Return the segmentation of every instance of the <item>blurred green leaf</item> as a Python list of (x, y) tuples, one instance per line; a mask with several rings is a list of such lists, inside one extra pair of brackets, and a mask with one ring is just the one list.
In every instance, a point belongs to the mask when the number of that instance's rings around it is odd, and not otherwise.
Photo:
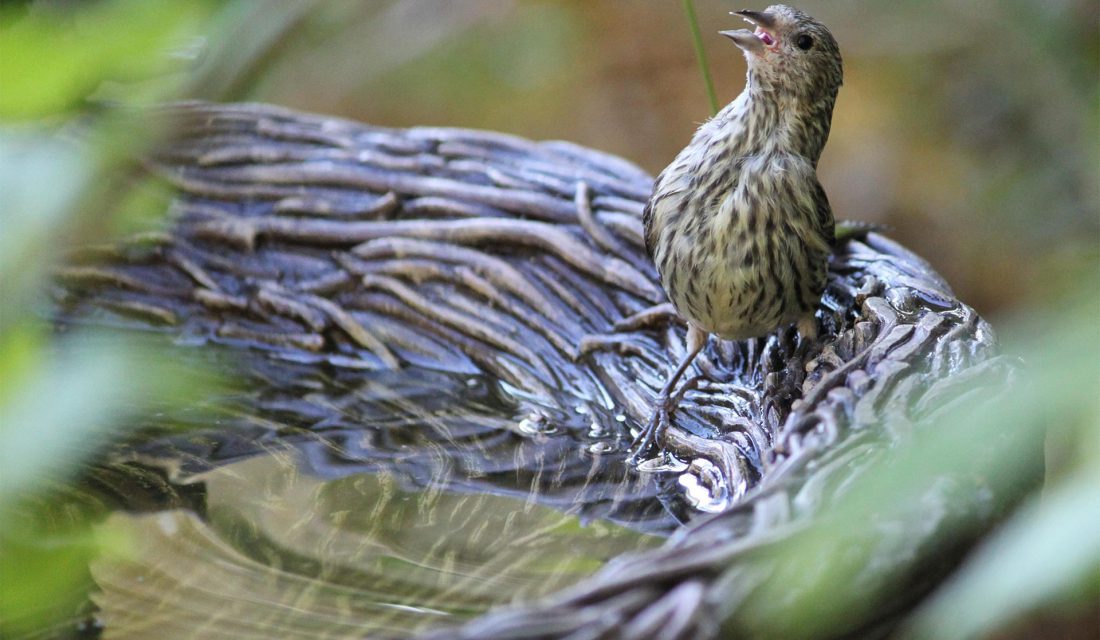
[[(112, 338), (92, 338), (86, 335), (66, 340), (63, 350), (47, 349), (40, 352), (38, 365), (17, 381), (18, 392), (0, 406), (0, 465), (3, 481), (0, 485), (0, 511), (13, 500), (25, 495), (48, 480), (71, 471), (79, 460), (90, 454), (108, 431), (139, 411), (166, 407), (194, 397), (200, 382), (177, 365), (175, 360), (158, 356), (156, 351)], [(7, 348), (4, 354), (15, 352), (25, 359), (18, 348)], [(8, 363), (0, 362), (1, 369)]]
[(24, 382), (32, 378), (41, 365), (40, 355), (47, 343), (46, 329), (38, 324), (22, 323), (6, 327), (0, 332), (0, 407), (15, 401), (24, 388)]
[(12, 516), (9, 512), (5, 517), (9, 522), (0, 532), (0, 613), (1, 629), (12, 636), (40, 632), (50, 627), (62, 626), (74, 617), (86, 594), (89, 585), (88, 566), (91, 560), (106, 553), (121, 557), (132, 545), (126, 532), (119, 529), (100, 528), (97, 532), (84, 526), (66, 532), (46, 531), (31, 523), (21, 522), (21, 526), (10, 526)]
[(140, 232), (157, 230), (163, 227), (164, 216), (175, 194), (171, 187), (163, 181), (153, 178), (141, 178), (130, 181), (124, 194), (118, 199), (111, 217), (109, 232), (111, 237), (126, 237)]
[(1036, 496), (1009, 521), (992, 539), (985, 543), (975, 556), (952, 582), (937, 592), (934, 598), (918, 616), (910, 631), (911, 637), (943, 639), (986, 637), (1020, 619), (1025, 614), (1059, 602), (1072, 602), (1082, 593), (1095, 601), (1100, 595), (1100, 468), (1095, 467), (1061, 484), (1043, 497)]
[(72, 505), (49, 489), (72, 480), (87, 458), (103, 448), (121, 428), (149, 412), (175, 409), (211, 394), (210, 376), (186, 368), (157, 345), (129, 336), (127, 340), (80, 330), (63, 335), (53, 330), (45, 317), (44, 291), (50, 269), (74, 246), (105, 240), (112, 231), (147, 228), (166, 212), (166, 193), (155, 184), (131, 178), (124, 163), (157, 137), (125, 113), (105, 111), (89, 116), (85, 101), (90, 95), (128, 106), (172, 97), (186, 74), (174, 74), (173, 51), (193, 37), (209, 2), (111, 0), (92, 3), (40, 3), (19, 11), (0, 9), (0, 123), (0, 176), (0, 281), (5, 301), (0, 307), (0, 615), (4, 633), (41, 633), (74, 618), (88, 591), (88, 559), (105, 552), (122, 553), (128, 544), (116, 535), (92, 535), (88, 516), (55, 519), (51, 512), (68, 513)]
[(6, 330), (23, 314), (29, 311), (34, 293), (41, 285), (44, 272), (59, 250), (59, 235), (63, 234), (80, 196), (89, 186), (95, 167), (90, 150), (78, 148), (43, 132), (24, 130), (14, 132), (0, 130), (0, 230), (0, 282), (3, 286), (6, 303), (0, 307), (0, 330)]
[(88, 560), (104, 552), (121, 553), (128, 547), (117, 537), (92, 537), (89, 521), (81, 517), (57, 525), (43, 507), (56, 501), (47, 490), (59, 482), (66, 482), (81, 469), (81, 462), (101, 448), (118, 428), (144, 412), (165, 411), (193, 404), (199, 398), (209, 397), (212, 387), (205, 374), (180, 366), (177, 360), (133, 337), (124, 343), (118, 338), (81, 333), (51, 345), (40, 323), (31, 320), (5, 331), (0, 339), (0, 369), (3, 373), (0, 397), (0, 620), (5, 620), (5, 629), (14, 633), (41, 630), (54, 621), (69, 619), (86, 596)]
[(64, 112), (78, 105), (105, 80), (130, 82), (171, 71), (173, 64), (169, 48), (181, 45), (193, 36), (206, 7), (204, 2), (123, 0), (51, 8), (39, 5), (18, 20), (0, 13), (0, 118), (26, 119)]
[(930, 545), (951, 545), (972, 535), (970, 512), (1004, 508), (970, 497), (991, 483), (1010, 495), (1032, 490), (1038, 472), (1036, 454), (1043, 436), (1068, 440), (1076, 455), (1067, 474), (1048, 468), (1047, 501), (1040, 506), (1034, 493), (1031, 501), (977, 559), (962, 581), (925, 613), (917, 630), (920, 637), (960, 638), (1004, 628), (1017, 617), (1056, 596), (1066, 599), (1078, 593), (1086, 580), (1096, 577), (1100, 559), (1100, 539), (1081, 542), (1100, 528), (1100, 404), (1095, 392), (1100, 386), (1100, 354), (1095, 327), (1095, 300), (1087, 294), (1047, 312), (1016, 321), (1005, 333), (1025, 363), (1010, 392), (992, 401), (977, 398), (953, 408), (949, 415), (917, 430), (905, 448), (881, 456), (822, 518), (768, 553), (777, 566), (746, 610), (750, 629), (764, 637), (828, 637), (848, 631), (850, 622), (867, 618), (881, 605), (879, 595), (895, 587), (885, 578), (900, 572), (875, 570), (875, 558), (900, 562), (903, 570), (906, 557), (922, 557), (913, 541), (931, 536)]

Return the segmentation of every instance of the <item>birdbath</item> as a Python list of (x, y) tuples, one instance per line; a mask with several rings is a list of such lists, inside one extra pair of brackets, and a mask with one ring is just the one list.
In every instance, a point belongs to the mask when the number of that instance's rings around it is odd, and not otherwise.
[[(760, 587), (782, 564), (761, 551), (790, 539), (828, 511), (882, 451), (903, 450), (919, 432), (948, 414), (960, 394), (999, 388), (1012, 367), (998, 355), (992, 330), (925, 261), (884, 235), (872, 231), (840, 242), (831, 258), (815, 344), (800, 348), (793, 328), (743, 342), (712, 341), (688, 371), (689, 384), (665, 436), (665, 455), (628, 465), (626, 450), (668, 372), (684, 354), (685, 327), (673, 314), (638, 314), (665, 301), (642, 238), (641, 215), (653, 178), (625, 160), (564, 141), (536, 142), (494, 132), (439, 128), (387, 129), (259, 105), (185, 105), (162, 108), (148, 117), (173, 135), (141, 164), (174, 189), (170, 229), (76, 257), (56, 275), (59, 322), (92, 322), (173, 339), (180, 354), (206, 353), (240, 377), (230, 410), (195, 434), (142, 437), (115, 447), (111, 462), (172, 484), (172, 514), (118, 515), (140, 529), (151, 556), (93, 566), (98, 610), (113, 638), (136, 634), (132, 613), (151, 595), (134, 576), (155, 574), (159, 617), (210, 615), (186, 578), (202, 566), (258, 567), (277, 550), (283, 564), (260, 572), (293, 607), (277, 609), (285, 625), (296, 624), (290, 610), (322, 620), (333, 636), (425, 634), (437, 638), (630, 637), (716, 637), (732, 631), (751, 632)], [(870, 605), (848, 630), (881, 630), (939, 583), (997, 516), (980, 505), (1017, 498), (991, 480), (927, 491), (918, 521), (878, 522), (861, 541), (837, 542), (873, 549), (855, 569)], [(464, 572), (482, 577), (433, 591), (431, 603), (385, 602), (382, 586), (366, 596), (348, 585), (367, 547), (390, 551), (416, 536), (427, 561), (374, 566), (373, 580), (403, 580), (401, 589)], [(211, 527), (248, 513), (250, 529), (272, 532), (265, 551), (249, 557)], [(388, 537), (358, 538), (354, 558), (309, 558), (318, 548), (341, 549), (352, 520), (363, 530), (388, 521)], [(539, 547), (551, 529), (573, 530), (563, 546)], [(477, 542), (433, 556), (450, 535)], [(508, 527), (534, 512), (539, 518), (523, 536)], [(191, 566), (177, 536), (185, 536), (199, 552)], [(345, 605), (309, 613), (325, 596)], [(205, 590), (236, 578), (212, 573)], [(938, 544), (964, 520), (967, 534)], [(531, 568), (542, 552), (554, 566)], [(321, 509), (347, 492), (339, 509)]]

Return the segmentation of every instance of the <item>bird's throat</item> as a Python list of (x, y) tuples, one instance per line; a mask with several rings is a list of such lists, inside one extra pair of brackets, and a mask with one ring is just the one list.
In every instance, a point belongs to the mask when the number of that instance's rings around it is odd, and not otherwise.
[(835, 95), (824, 96), (816, 100), (810, 100), (798, 95), (775, 90), (753, 83), (751, 74), (742, 104), (746, 114), (745, 122), (750, 146), (749, 153), (765, 153), (769, 151), (777, 151), (796, 154), (806, 158), (816, 165), (829, 136), (835, 99)]

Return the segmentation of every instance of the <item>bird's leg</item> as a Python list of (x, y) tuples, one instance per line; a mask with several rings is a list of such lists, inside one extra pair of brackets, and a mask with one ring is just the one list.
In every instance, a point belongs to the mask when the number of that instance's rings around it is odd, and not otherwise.
[(675, 387), (695, 358), (705, 345), (708, 337), (707, 333), (689, 324), (687, 336), (687, 352), (672, 375), (668, 379), (658, 395), (652, 417), (646, 426), (637, 436), (630, 447), (632, 453), (629, 460), (634, 463), (656, 446), (660, 448), (663, 434), (670, 423), (673, 411), (681, 396), (673, 394)]
[(612, 328), (612, 333), (604, 334), (589, 334), (582, 337), (574, 355), (574, 360), (578, 360), (589, 353), (596, 351), (609, 351), (616, 350), (622, 353), (641, 352), (632, 342), (628, 334), (635, 331), (674, 321), (681, 320), (672, 303), (666, 302), (649, 307), (615, 322)]
[(797, 321), (796, 327), (800, 338), (800, 343), (811, 344), (817, 339), (818, 333), (818, 324), (814, 311), (810, 311), (800, 317)]
[(815, 351), (817, 339), (819, 332), (818, 323), (813, 310), (800, 316), (795, 325), (798, 334), (797, 341), (793, 355), (798, 358), (804, 361), (808, 360)]

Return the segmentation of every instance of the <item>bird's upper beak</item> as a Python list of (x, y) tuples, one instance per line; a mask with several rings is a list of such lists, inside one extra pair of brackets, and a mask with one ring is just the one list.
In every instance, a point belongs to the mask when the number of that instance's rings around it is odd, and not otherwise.
[(776, 25), (776, 16), (772, 13), (747, 10), (742, 10), (731, 12), (731, 15), (736, 15), (740, 16), (750, 23), (765, 29), (773, 29)]
[(746, 29), (723, 31), (719, 33), (730, 38), (744, 51), (759, 54), (764, 52), (767, 47), (773, 47), (776, 43), (776, 37), (773, 30), (777, 22), (776, 17), (773, 13), (747, 10), (734, 11), (730, 14), (739, 16), (756, 27), (755, 32)]

